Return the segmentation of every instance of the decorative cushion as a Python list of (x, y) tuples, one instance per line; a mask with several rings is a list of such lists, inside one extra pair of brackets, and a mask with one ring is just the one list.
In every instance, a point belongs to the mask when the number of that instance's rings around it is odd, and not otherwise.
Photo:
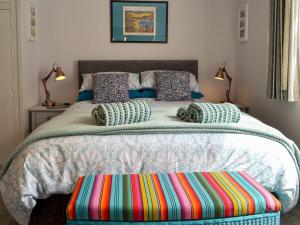
[[(142, 90), (129, 90), (129, 97), (130, 99), (145, 98), (155, 98), (157, 97), (156, 90), (154, 89), (144, 89)], [(93, 100), (94, 94), (93, 95), (93, 90), (84, 90), (86, 91), (79, 92), (79, 94), (76, 101), (78, 102), (83, 101)], [(205, 96), (201, 93), (191, 92), (192, 99), (200, 99), (204, 97)]]
[[(152, 70), (150, 71), (145, 71), (141, 72), (141, 81), (142, 81), (141, 85), (143, 89), (155, 89), (157, 88), (156, 83), (154, 72), (165, 72), (169, 70)], [(200, 90), (199, 85), (194, 74), (188, 72), (190, 75), (190, 90), (197, 93), (200, 93)], [(177, 71), (180, 72), (182, 71)]]
[(129, 93), (129, 98), (132, 99), (142, 98), (142, 94), (141, 90), (130, 90), (128, 91)]
[[(126, 72), (96, 72), (98, 73), (82, 74), (83, 81), (81, 87), (79, 91), (80, 92), (87, 90), (93, 90), (93, 80), (92, 75), (112, 74), (116, 74), (118, 73), (122, 74)], [(142, 88), (140, 82), (140, 77), (139, 73), (128, 73), (129, 75), (128, 82), (129, 86), (129, 90), (139, 90)]]
[(155, 89), (142, 89), (142, 98), (157, 98), (157, 93)]
[[(193, 221), (197, 221), (210, 219), (240, 217), (242, 221), (244, 216), (258, 214), (271, 214), (281, 210), (281, 204), (274, 196), (247, 174), (243, 172), (196, 172), (194, 173), (135, 174), (121, 175), (99, 175), (80, 177), (74, 191), (67, 208), (67, 216), (69, 221), (79, 220), (80, 221), (131, 221), (135, 222), (140, 221), (144, 222), (159, 221), (184, 221), (189, 220), (189, 224), (194, 224)], [(240, 223), (244, 224), (279, 224), (277, 223)], [(212, 220), (210, 224), (216, 224)], [(227, 223), (230, 224), (239, 224), (237, 223)]]
[(128, 84), (128, 77), (129, 77), (128, 73), (119, 73), (113, 74), (107, 73), (109, 74), (102, 74), (101, 76), (97, 75), (93, 75), (94, 83), (94, 103), (111, 103), (124, 102), (129, 101)]
[[(93, 90), (84, 90), (86, 91), (79, 92), (79, 96), (78, 96), (76, 101), (78, 102), (83, 101), (93, 100), (94, 96)], [(129, 93), (129, 98), (131, 99), (142, 98), (142, 91), (140, 90), (130, 90), (128, 91)]]
[(78, 102), (83, 101), (93, 100), (94, 94), (93, 95), (93, 90), (87, 90), (79, 92), (79, 94), (76, 101)]
[(193, 92), (191, 93), (192, 99), (200, 99), (204, 97), (204, 95), (200, 92), (201, 93)]
[[(154, 89), (142, 89), (140, 93), (141, 93), (140, 99), (141, 98), (156, 98), (157, 96), (156, 90)], [(191, 95), (192, 99), (200, 99), (204, 97), (204, 95), (200, 92), (201, 93), (193, 92), (192, 90)]]
[(189, 72), (167, 71), (163, 71), (159, 72), (155, 72), (156, 83), (157, 87), (157, 100), (160, 101), (186, 101), (191, 100), (190, 81), (190, 74)]

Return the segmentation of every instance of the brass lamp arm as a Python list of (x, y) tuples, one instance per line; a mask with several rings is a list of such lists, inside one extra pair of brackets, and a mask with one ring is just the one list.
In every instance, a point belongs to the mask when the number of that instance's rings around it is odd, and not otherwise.
[(228, 81), (228, 85), (226, 93), (227, 102), (231, 102), (230, 97), (231, 84), (233, 79), (230, 77), (226, 69), (226, 64), (228, 63), (224, 62), (220, 67), (217, 73), (214, 77), (216, 79), (221, 80), (225, 80), (225, 75)]
[(232, 79), (229, 75), (226, 69), (224, 67), (224, 70), (226, 77), (229, 81), (232, 81)]
[(46, 77), (42, 79), (42, 81), (46, 97), (46, 99), (44, 103), (43, 104), (44, 106), (51, 107), (55, 105), (56, 103), (55, 101), (51, 100), (51, 98), (50, 93), (46, 84), (48, 80), (51, 76), (53, 73), (57, 71), (58, 65), (56, 62), (54, 65), (53, 63), (53, 67), (52, 69)]
[(57, 65), (59, 64), (55, 63), (54, 62), (53, 67), (52, 69), (46, 77), (42, 79), (43, 83), (46, 83), (53, 73), (56, 72), (57, 69), (55, 69), (59, 66)]
[(228, 79), (229, 82), (228, 83), (227, 91), (226, 92), (227, 102), (231, 102), (230, 95), (232, 80), (232, 79), (229, 75), (226, 69), (225, 70), (225, 66), (223, 70), (225, 74), (227, 79)]

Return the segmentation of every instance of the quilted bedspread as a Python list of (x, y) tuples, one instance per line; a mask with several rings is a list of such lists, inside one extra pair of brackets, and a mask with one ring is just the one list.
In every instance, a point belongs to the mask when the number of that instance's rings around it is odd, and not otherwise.
[(278, 194), (284, 213), (296, 205), (299, 191), (299, 151), (293, 142), (286, 138), (278, 131), (243, 113), (240, 122), (234, 125), (202, 125), (183, 122), (176, 118), (177, 108), (188, 103), (151, 103), (152, 117), (150, 121), (137, 125), (119, 126), (108, 128), (97, 127), (91, 115), (91, 111), (95, 106), (88, 102), (81, 102), (74, 105), (63, 114), (42, 125), (20, 145), (8, 162), (1, 173), (0, 190), (6, 206), (20, 224), (27, 224), (32, 210), (35, 205), (37, 199), (43, 199), (55, 194), (71, 193), (79, 176), (98, 174), (146, 173), (153, 172), (225, 171), (245, 171), (270, 191)]

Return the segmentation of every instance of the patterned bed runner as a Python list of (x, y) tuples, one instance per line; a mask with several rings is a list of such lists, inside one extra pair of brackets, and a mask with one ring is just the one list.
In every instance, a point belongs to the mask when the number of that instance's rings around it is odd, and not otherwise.
[(111, 175), (101, 175), (80, 177), (67, 208), (68, 220), (120, 221), (171, 221), (196, 220), (233, 217), (267, 213), (280, 211), (281, 207), (280, 203), (275, 197), (248, 175), (243, 172), (205, 172), (201, 173), (185, 173), (151, 174)]

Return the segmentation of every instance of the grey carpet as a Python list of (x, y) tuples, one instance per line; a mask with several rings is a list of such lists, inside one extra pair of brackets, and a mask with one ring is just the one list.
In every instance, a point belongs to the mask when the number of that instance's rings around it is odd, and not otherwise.
[[(283, 225), (300, 225), (300, 202), (296, 208), (295, 208), (290, 212), (282, 216), (281, 223)], [(0, 199), (0, 224), (3, 225), (18, 225), (14, 220), (9, 214), (6, 209), (1, 198)]]
[(0, 199), (0, 224), (3, 225), (16, 225), (19, 223), (15, 222), (15, 221), (10, 215), (7, 211), (4, 205), (1, 196)]
[(291, 211), (288, 213), (281, 216), (282, 220), (281, 218), (281, 224), (284, 225), (300, 225), (300, 203), (298, 200), (298, 205)]

